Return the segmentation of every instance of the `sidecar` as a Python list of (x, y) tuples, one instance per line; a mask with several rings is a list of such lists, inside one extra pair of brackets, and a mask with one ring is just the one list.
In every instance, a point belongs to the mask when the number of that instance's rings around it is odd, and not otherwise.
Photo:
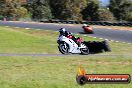
[(95, 53), (106, 52), (110, 52), (111, 50), (111, 49), (107, 41), (85, 41), (83, 42), (89, 49), (90, 54), (91, 53)]

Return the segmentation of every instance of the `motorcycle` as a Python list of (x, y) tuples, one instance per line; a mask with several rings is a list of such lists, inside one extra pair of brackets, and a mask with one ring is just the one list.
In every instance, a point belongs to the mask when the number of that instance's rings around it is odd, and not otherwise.
[(94, 34), (93, 28), (89, 26), (84, 26), (82, 27), (84, 32), (84, 33), (93, 34)]
[[(78, 43), (70, 37), (72, 36), (66, 36), (60, 35), (58, 38), (57, 42), (59, 45), (58, 44), (59, 51), (63, 54), (71, 54), (69, 53), (74, 54), (80, 54), (85, 55), (97, 53), (104, 52), (110, 52), (111, 50), (111, 49), (107, 41), (81, 41), (80, 44), (76, 44)], [(78, 38), (78, 40), (81, 40), (81, 38)]]
[(70, 38), (69, 37), (68, 35), (67, 37), (62, 35), (60, 37), (59, 35), (57, 42), (59, 45), (58, 47), (60, 52), (63, 54), (68, 54), (72, 53), (73, 54), (77, 54), (88, 55), (89, 53), (89, 49), (83, 42), (79, 43), (81, 44), (79, 45), (74, 41)]

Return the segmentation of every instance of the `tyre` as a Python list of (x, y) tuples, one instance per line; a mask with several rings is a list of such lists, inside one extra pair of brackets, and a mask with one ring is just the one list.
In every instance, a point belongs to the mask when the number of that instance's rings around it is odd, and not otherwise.
[(91, 34), (94, 34), (94, 31), (91, 31)]
[(82, 85), (86, 84), (87, 80), (85, 76), (77, 76), (76, 79), (77, 83), (81, 85)]
[(69, 54), (69, 45), (67, 43), (63, 42), (64, 43), (60, 43), (58, 47), (60, 52), (63, 54)]
[(111, 49), (107, 41), (103, 41), (104, 45), (104, 51), (109, 52), (111, 52)]
[(94, 34), (94, 31), (85, 31), (84, 29), (84, 33), (89, 34)]
[(82, 55), (88, 55), (89, 53), (89, 49), (86, 45), (86, 48), (81, 48), (80, 50)]

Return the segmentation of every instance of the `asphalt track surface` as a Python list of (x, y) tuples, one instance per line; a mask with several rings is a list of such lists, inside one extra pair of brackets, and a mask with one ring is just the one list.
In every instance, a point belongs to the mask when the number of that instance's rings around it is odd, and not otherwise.
[(98, 28), (94, 28), (94, 32), (96, 33), (92, 34), (87, 34), (83, 33), (83, 31), (81, 25), (80, 26), (78, 25), (71, 25), (71, 26), (60, 24), (43, 23), (31, 23), (25, 22), (27, 23), (23, 22), (9, 22), (7, 21), (3, 22), (5, 21), (0, 21), (0, 25), (3, 26), (11, 26), (16, 27), (29, 28), (38, 29), (49, 30), (58, 31), (58, 29), (62, 28), (66, 28), (68, 32), (69, 31), (73, 33), (77, 33), (78, 35), (78, 33), (87, 35), (95, 37), (97, 37), (105, 39), (117, 41), (121, 42), (132, 43), (132, 31), (124, 30), (116, 30), (110, 29)]

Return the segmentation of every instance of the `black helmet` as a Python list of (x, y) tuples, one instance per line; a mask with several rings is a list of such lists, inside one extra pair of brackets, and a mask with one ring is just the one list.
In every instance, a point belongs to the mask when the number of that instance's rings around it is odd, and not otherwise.
[(59, 30), (60, 33), (65, 33), (66, 29), (65, 31), (65, 28), (62, 28), (60, 29)]

